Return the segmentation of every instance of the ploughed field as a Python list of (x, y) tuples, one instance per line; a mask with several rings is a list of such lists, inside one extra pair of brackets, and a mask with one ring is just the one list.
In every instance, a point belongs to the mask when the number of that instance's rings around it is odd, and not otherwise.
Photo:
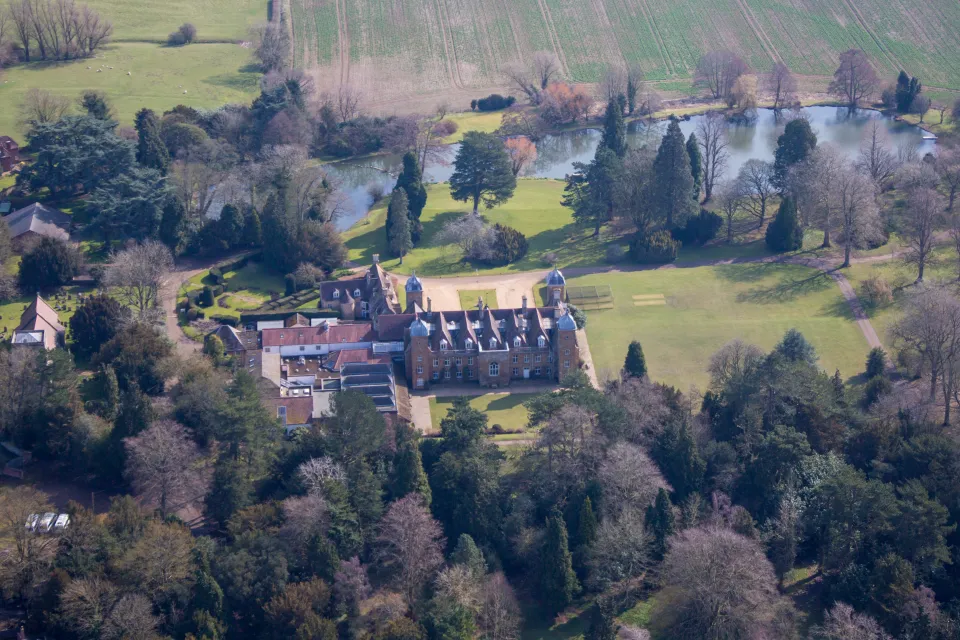
[(503, 85), (502, 66), (518, 60), (529, 61), (536, 50), (556, 51), (569, 79), (586, 82), (600, 81), (609, 62), (639, 64), (649, 79), (667, 82), (690, 78), (698, 57), (708, 50), (727, 49), (737, 52), (757, 71), (766, 71), (774, 60), (784, 62), (799, 75), (827, 77), (834, 72), (840, 51), (855, 47), (867, 51), (882, 74), (891, 76), (902, 68), (919, 77), (930, 87), (960, 88), (960, 50), (954, 38), (960, 27), (960, 3), (952, 0), (291, 0), (296, 66), (317, 68), (321, 85), (354, 84), (377, 98)]

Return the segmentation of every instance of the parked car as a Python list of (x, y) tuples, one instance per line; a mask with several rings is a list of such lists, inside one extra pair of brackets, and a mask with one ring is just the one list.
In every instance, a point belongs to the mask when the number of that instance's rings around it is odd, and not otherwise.
[(39, 525), (39, 531), (45, 533), (50, 531), (52, 527), (57, 516), (57, 514), (53, 513), (45, 513), (41, 519)]
[(25, 526), (26, 530), (31, 531), (31, 532), (35, 531), (39, 522), (40, 518), (39, 514), (34, 513), (28, 516)]
[(54, 525), (54, 530), (59, 531), (66, 529), (69, 524), (70, 519), (68, 514), (60, 514), (57, 518)]

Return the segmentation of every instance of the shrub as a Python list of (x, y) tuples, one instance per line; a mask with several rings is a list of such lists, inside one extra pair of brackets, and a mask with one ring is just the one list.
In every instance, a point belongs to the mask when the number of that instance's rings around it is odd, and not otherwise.
[(492, 434), (503, 434), (505, 430), (500, 424), (496, 423), (490, 427), (489, 432)]
[(477, 105), (478, 101), (476, 99), (472, 99), (470, 104), (471, 110), (474, 111), (477, 109)]
[(567, 306), (568, 311), (573, 318), (578, 329), (583, 329), (587, 323), (587, 316), (585, 312), (574, 305), (568, 303)]
[(209, 270), (209, 276), (213, 283), (217, 285), (223, 284), (224, 280), (221, 268), (214, 267)]
[(627, 250), (624, 246), (617, 244), (607, 247), (605, 258), (608, 263), (615, 264), (622, 262), (625, 258), (627, 254)]
[(186, 313), (186, 317), (187, 321), (192, 321), (197, 319), (199, 313), (197, 309), (193, 308), (189, 308)]
[(877, 307), (889, 304), (893, 302), (893, 292), (888, 282), (882, 276), (872, 276), (864, 281), (860, 286), (859, 296), (865, 304), (871, 307)]
[(542, 258), (543, 262), (551, 266), (554, 266), (558, 259), (558, 254), (554, 252), (548, 252), (544, 254)]
[(367, 187), (367, 193), (370, 197), (374, 205), (380, 202), (383, 198), (385, 194), (384, 184), (377, 182), (371, 182)]
[(78, 251), (71, 245), (62, 240), (48, 237), (43, 237), (33, 248), (23, 255), (19, 267), (18, 279), (20, 287), (26, 292), (34, 292), (43, 289), (54, 288), (68, 284), (79, 271), (81, 261)]
[(452, 120), (446, 119), (437, 123), (434, 127), (434, 133), (440, 137), (447, 137), (457, 132), (459, 128), (458, 124)]
[(198, 303), (201, 306), (209, 307), (215, 305), (215, 297), (214, 293), (213, 288), (209, 286), (205, 286), (202, 291)]
[(869, 352), (867, 360), (865, 373), (868, 380), (884, 374), (886, 363), (886, 352), (880, 347), (875, 347)]
[(515, 100), (514, 96), (509, 96), (505, 97), (499, 94), (491, 94), (485, 98), (480, 99), (476, 101), (476, 109), (482, 112), (495, 111), (508, 108), (514, 104)]
[(699, 214), (687, 219), (685, 227), (672, 230), (672, 236), (685, 246), (696, 245), (702, 245), (714, 238), (723, 225), (723, 219), (720, 215), (702, 208)]
[(503, 265), (518, 261), (527, 255), (528, 243), (524, 235), (515, 229), (498, 223), (494, 227), (495, 236), (492, 248), (491, 263), (499, 265)]
[(176, 47), (183, 46), (187, 43), (185, 38), (181, 32), (177, 31), (169, 34), (167, 41), (167, 45), (172, 47)]
[(221, 285), (217, 285), (213, 287), (213, 293), (215, 297), (222, 295), (224, 292), (224, 287)]
[(676, 259), (680, 243), (672, 237), (668, 231), (658, 231), (649, 235), (637, 234), (631, 243), (630, 251), (631, 257), (635, 262), (643, 264), (660, 264), (672, 262)]
[(863, 406), (868, 408), (884, 395), (888, 394), (892, 389), (892, 383), (886, 377), (881, 375), (870, 379), (864, 388)]

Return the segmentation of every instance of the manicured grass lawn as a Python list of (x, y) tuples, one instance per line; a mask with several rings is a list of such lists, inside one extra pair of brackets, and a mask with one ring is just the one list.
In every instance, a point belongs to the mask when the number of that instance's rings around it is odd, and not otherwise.
[[(470, 212), (468, 204), (453, 201), (449, 194), (449, 184), (428, 185), (428, 201), (421, 217), (424, 229), (420, 245), (404, 258), (403, 266), (398, 259), (382, 260), (384, 268), (392, 272), (410, 273), (415, 269), (418, 274), (429, 276), (461, 275), (478, 271), (489, 274), (545, 269), (552, 265), (544, 260), (544, 253), (556, 252), (559, 267), (595, 265), (602, 261), (607, 245), (616, 238), (604, 231), (599, 240), (592, 237), (592, 230), (579, 228), (574, 224), (570, 209), (560, 206), (564, 182), (557, 180), (521, 179), (512, 198), (505, 205), (480, 212), (491, 223), (501, 223), (516, 228), (526, 236), (530, 247), (527, 256), (519, 262), (499, 267), (461, 263), (461, 253), (454, 247), (438, 247), (433, 245), (434, 238), (445, 223)], [(370, 265), (373, 253), (388, 256), (384, 226), (388, 199), (384, 199), (362, 220), (344, 234), (350, 260)]]
[(476, 309), (478, 298), (482, 298), (485, 304), (492, 309), (498, 309), (496, 295), (496, 291), (492, 289), (486, 290), (458, 290), (461, 307), (462, 310)]
[[(794, 265), (776, 264), (741, 264), (710, 267), (665, 269), (567, 278), (568, 286), (609, 284), (613, 289), (615, 309), (588, 313), (587, 331), (593, 359), (599, 373), (618, 371), (622, 365), (629, 341), (641, 341), (652, 378), (687, 391), (692, 384), (704, 389), (710, 384), (707, 369), (711, 355), (731, 339), (740, 338), (766, 349), (772, 348), (789, 328), (796, 328), (817, 348), (822, 368), (831, 374), (837, 367), (846, 379), (861, 372), (868, 348), (837, 286), (826, 276), (812, 269)], [(650, 300), (650, 294), (663, 294), (665, 305), (647, 304), (635, 306), (633, 296), (645, 296)]]
[(88, 4), (115, 25), (114, 40), (135, 40), (166, 41), (168, 34), (176, 30), (181, 24), (189, 22), (197, 28), (197, 41), (249, 40), (249, 29), (253, 24), (267, 21), (267, 3), (260, 0), (166, 0), (162, 2), (149, 2), (125, 0), (89, 0)]
[[(242, 311), (257, 309), (270, 300), (270, 292), (284, 293), (284, 279), (271, 271), (261, 263), (251, 261), (239, 270), (224, 272), (224, 278), (228, 290), (217, 298), (217, 303), (212, 307), (204, 308), (206, 315), (227, 315), (238, 317)], [(208, 273), (202, 273), (190, 279), (180, 293), (199, 289), (208, 284), (213, 285)], [(309, 304), (316, 308), (316, 300)], [(220, 305), (220, 301), (226, 303), (225, 307)]]
[(148, 107), (159, 113), (180, 104), (201, 108), (215, 108), (227, 103), (249, 103), (258, 93), (259, 72), (250, 64), (250, 51), (235, 44), (197, 44), (179, 48), (171, 48), (149, 43), (115, 43), (103, 51), (97, 58), (63, 63), (34, 63), (8, 68), (0, 85), (0, 132), (17, 137), (23, 143), (23, 130), (17, 122), (19, 105), (24, 94), (31, 88), (42, 88), (74, 99), (87, 90), (98, 90), (106, 93), (121, 126), (132, 126), (134, 115), (141, 108)]
[[(502, 393), (491, 393), (480, 396), (470, 397), (470, 406), (488, 415), (488, 427), (498, 423), (506, 430), (524, 429), (527, 425), (528, 413), (522, 403), (531, 397), (531, 394)], [(453, 406), (454, 397), (430, 397), (430, 406), (433, 429), (439, 432), (440, 422), (447, 414), (447, 410)]]
[(455, 133), (443, 140), (450, 145), (463, 139), (463, 134), (469, 131), (476, 131), (488, 133), (494, 132), (500, 127), (504, 111), (496, 111), (494, 112), (467, 112), (447, 114), (446, 119), (456, 122), (459, 128)]

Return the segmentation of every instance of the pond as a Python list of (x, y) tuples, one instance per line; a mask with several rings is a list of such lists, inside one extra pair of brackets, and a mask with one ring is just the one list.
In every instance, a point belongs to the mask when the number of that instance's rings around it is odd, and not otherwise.
[[(872, 110), (859, 110), (851, 114), (846, 108), (817, 106), (802, 108), (818, 137), (818, 143), (832, 143), (851, 157), (855, 157), (868, 133), (867, 125), (875, 120), (882, 122), (892, 148), (905, 144), (916, 146), (921, 155), (933, 149), (936, 140), (924, 140), (926, 133), (921, 128), (894, 119)], [(400, 155), (385, 155), (361, 160), (351, 160), (328, 165), (329, 172), (337, 178), (348, 199), (345, 211), (337, 221), (337, 227), (342, 230), (350, 227), (367, 213), (372, 202), (367, 190), (370, 185), (377, 184), (387, 193), (392, 190), (401, 166)], [(525, 177), (552, 178), (562, 179), (573, 170), (573, 162), (590, 162), (602, 137), (599, 129), (583, 129), (544, 136), (537, 144), (537, 161), (524, 173)], [(783, 130), (784, 122), (775, 117), (773, 110), (760, 109), (755, 119), (746, 124), (728, 123), (727, 133), (729, 158), (725, 177), (735, 176), (742, 165), (750, 159), (773, 160), (777, 139)], [(628, 124), (628, 142), (635, 147), (651, 143), (658, 144), (667, 122), (646, 123), (635, 121)], [(445, 182), (453, 172), (452, 164), (429, 164), (424, 175), (426, 182)], [(695, 131), (703, 115), (679, 122), (685, 137)], [(447, 156), (451, 162), (459, 145), (449, 145)]]

